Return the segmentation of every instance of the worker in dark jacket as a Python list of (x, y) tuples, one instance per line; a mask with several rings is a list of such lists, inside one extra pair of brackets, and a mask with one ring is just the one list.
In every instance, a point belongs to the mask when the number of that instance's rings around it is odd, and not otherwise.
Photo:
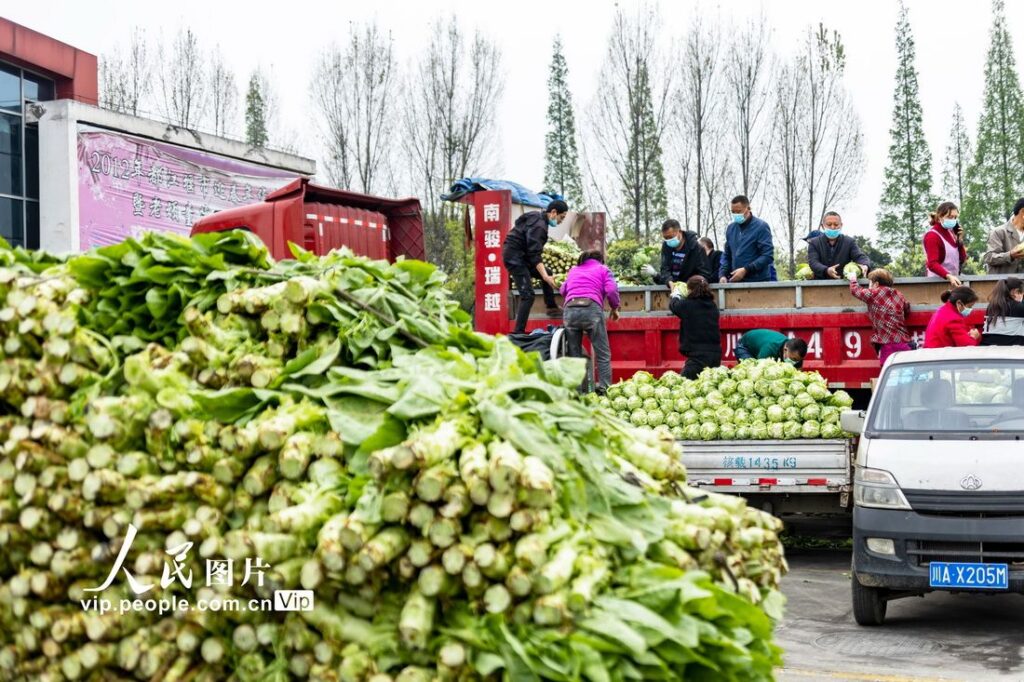
[(685, 297), (677, 290), (671, 296), (669, 306), (673, 314), (680, 318), (680, 353), (687, 358), (681, 373), (683, 377), (693, 380), (707, 367), (718, 367), (721, 363), (721, 341), (719, 323), (719, 309), (712, 296), (707, 279), (700, 275), (695, 275), (687, 280), (687, 293)]
[(722, 251), (716, 249), (713, 241), (706, 236), (701, 238), (697, 241), (703, 246), (708, 259), (711, 275), (708, 282), (718, 282), (720, 278), (720, 272)]
[(742, 194), (731, 200), (732, 221), (726, 229), (726, 244), (721, 258), (720, 275), (720, 283), (755, 282), (775, 281), (774, 260), (774, 248), (770, 226), (764, 221), (754, 216), (751, 211), (749, 199)]
[(525, 213), (518, 218), (506, 237), (503, 247), (503, 262), (519, 294), (520, 299), (516, 317), (514, 333), (524, 333), (534, 299), (533, 278), (541, 278), (542, 290), (549, 318), (561, 315), (554, 296), (556, 282), (546, 270), (542, 260), (543, 249), (548, 239), (548, 231), (564, 219), (569, 209), (565, 201), (555, 200), (549, 203), (545, 211), (534, 211)]
[(830, 210), (823, 218), (821, 235), (808, 240), (808, 264), (814, 274), (815, 279), (841, 279), (843, 270), (847, 264), (853, 262), (860, 266), (865, 277), (870, 268), (870, 262), (867, 255), (863, 253), (852, 237), (842, 234), (842, 219), (838, 213)]
[(660, 271), (656, 272), (650, 264), (642, 267), (643, 274), (651, 276), (657, 284), (667, 285), (673, 282), (687, 282), (691, 276), (698, 274), (710, 278), (710, 269), (705, 250), (700, 244), (696, 233), (683, 230), (678, 220), (670, 219), (663, 223), (662, 230), (663, 242), (662, 246)]

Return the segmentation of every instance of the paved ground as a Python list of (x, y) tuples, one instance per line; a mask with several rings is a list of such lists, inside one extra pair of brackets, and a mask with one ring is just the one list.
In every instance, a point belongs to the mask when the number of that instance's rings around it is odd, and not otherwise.
[(791, 571), (782, 584), (788, 599), (787, 616), (778, 630), (778, 640), (785, 650), (785, 665), (778, 678), (786, 682), (828, 682), (843, 681), (870, 682), (907, 682), (1009, 680), (1024, 680), (1024, 598), (1018, 595), (980, 596), (936, 594), (890, 602), (885, 625), (875, 628), (861, 628), (854, 623), (851, 612), (849, 578), (850, 559), (848, 551), (801, 551), (788, 552)]

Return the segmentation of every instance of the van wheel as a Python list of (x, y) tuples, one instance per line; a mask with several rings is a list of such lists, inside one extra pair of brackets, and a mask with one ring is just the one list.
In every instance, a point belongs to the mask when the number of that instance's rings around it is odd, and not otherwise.
[(851, 576), (853, 615), (857, 624), (863, 626), (875, 626), (882, 625), (885, 619), (887, 607), (887, 602), (883, 597), (881, 589), (861, 585), (855, 574)]

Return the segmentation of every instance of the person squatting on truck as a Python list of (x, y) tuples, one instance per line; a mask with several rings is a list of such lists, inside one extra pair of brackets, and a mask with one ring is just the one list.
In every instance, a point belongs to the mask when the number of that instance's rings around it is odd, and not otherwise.
[(547, 308), (546, 312), (549, 317), (559, 317), (561, 313), (554, 296), (556, 282), (546, 270), (542, 260), (543, 249), (547, 242), (549, 229), (558, 225), (566, 216), (569, 208), (564, 201), (556, 200), (549, 203), (545, 212), (533, 211), (525, 213), (519, 217), (505, 239), (502, 252), (504, 264), (520, 296), (513, 333), (524, 333), (534, 299), (533, 280), (536, 276), (541, 279), (543, 296)]
[(603, 395), (612, 381), (611, 353), (604, 313), (604, 304), (606, 299), (611, 308), (612, 321), (619, 319), (620, 300), (617, 284), (611, 272), (603, 263), (603, 257), (600, 251), (593, 250), (582, 253), (579, 258), (579, 263), (569, 271), (560, 291), (564, 302), (563, 324), (567, 334), (568, 354), (572, 357), (584, 357), (582, 346), (582, 334), (586, 334), (591, 341), (599, 376), (597, 392)]

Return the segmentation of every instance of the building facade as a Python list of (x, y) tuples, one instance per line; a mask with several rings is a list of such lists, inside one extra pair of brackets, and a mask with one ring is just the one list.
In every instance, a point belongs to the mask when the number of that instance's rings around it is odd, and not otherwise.
[(315, 161), (298, 156), (251, 147), (243, 143), (99, 107), (97, 57), (0, 17), (0, 235), (12, 244), (62, 253), (110, 244), (147, 229), (187, 234), (193, 222), (211, 212), (256, 201), (299, 176), (315, 175)]

